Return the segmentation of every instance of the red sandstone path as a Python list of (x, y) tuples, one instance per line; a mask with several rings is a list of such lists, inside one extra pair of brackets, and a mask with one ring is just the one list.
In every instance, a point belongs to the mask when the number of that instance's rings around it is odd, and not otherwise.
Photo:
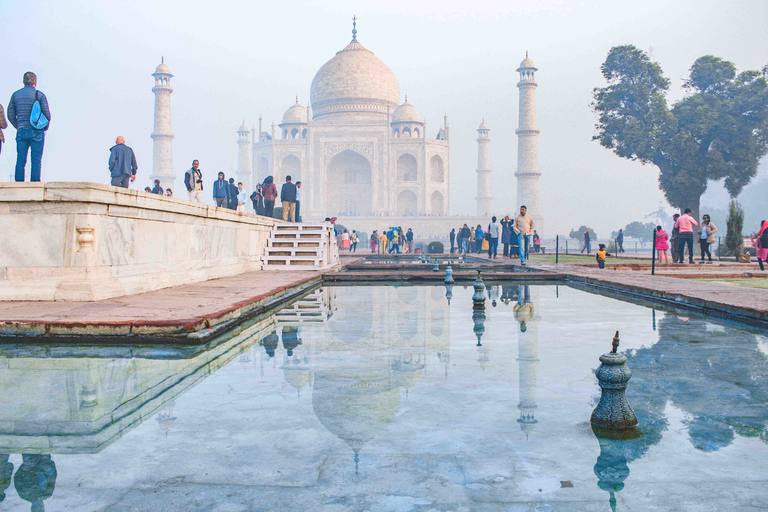
[(105, 335), (134, 334), (188, 333), (211, 327), (259, 306), (275, 295), (282, 295), (303, 284), (310, 284), (320, 281), (321, 273), (310, 271), (260, 271), (140, 294), (92, 302), (0, 302), (0, 333)]
[[(93, 302), (0, 302), (0, 334), (35, 335), (73, 335), (83, 337), (110, 335), (184, 335), (225, 325), (230, 320), (258, 310), (274, 299), (288, 296), (322, 281), (323, 272), (303, 271), (272, 271), (266, 270), (140, 294)], [(659, 299), (669, 304), (691, 307), (705, 314), (747, 322), (763, 326), (768, 325), (768, 290), (757, 289), (650, 274), (650, 268), (631, 269), (624, 265), (616, 265), (616, 270), (600, 270), (593, 266), (548, 263), (529, 261), (527, 268), (542, 271), (541, 278), (564, 277), (575, 283), (583, 283), (627, 296), (632, 294)], [(512, 273), (498, 267), (518, 263), (516, 259), (501, 258), (488, 263), (488, 270), (498, 277), (530, 279), (537, 277), (537, 273)], [(697, 277), (717, 277), (726, 271), (724, 266), (700, 266), (676, 269), (676, 273), (697, 271)], [(345, 274), (378, 280), (386, 276), (403, 276), (411, 273), (372, 270)], [(414, 276), (442, 278), (440, 274), (431, 274), (420, 269), (413, 272)], [(356, 262), (362, 255), (342, 257), (342, 265)]]

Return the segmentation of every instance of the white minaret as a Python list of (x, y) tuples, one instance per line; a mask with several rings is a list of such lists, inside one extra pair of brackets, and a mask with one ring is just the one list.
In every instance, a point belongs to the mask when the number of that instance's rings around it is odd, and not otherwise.
[(536, 399), (537, 368), (539, 360), (537, 356), (538, 348), (538, 319), (535, 315), (538, 304), (538, 286), (518, 286), (519, 301), (515, 306), (515, 316), (519, 323), (518, 342), (518, 356), (517, 360), (519, 368), (519, 404), (520, 416), (517, 421), (527, 438), (532, 431), (537, 420), (535, 419)]
[(537, 85), (534, 74), (537, 69), (526, 51), (526, 57), (521, 63), (517, 70), (520, 74), (520, 82), (516, 85), (519, 89), (519, 126), (516, 132), (518, 136), (518, 157), (516, 177), (517, 177), (517, 206), (526, 205), (528, 213), (533, 217), (536, 229), (541, 236), (543, 229), (543, 219), (539, 201), (539, 182), (538, 149), (537, 140), (539, 133), (537, 126), (535, 92)]
[(492, 213), (492, 201), (490, 177), (491, 172), (489, 146), (490, 142), (489, 133), (489, 128), (483, 120), (478, 129), (478, 158), (477, 179), (477, 216), (486, 216)]
[(173, 91), (170, 85), (170, 80), (173, 76), (168, 68), (164, 63), (164, 59), (161, 59), (161, 63), (152, 75), (155, 79), (155, 86), (151, 89), (155, 95), (154, 122), (154, 130), (151, 136), (153, 140), (153, 170), (150, 178), (153, 183), (155, 179), (160, 179), (161, 186), (165, 189), (169, 188), (174, 189), (175, 177), (173, 168), (172, 151), (172, 141), (174, 137), (171, 131), (171, 121), (170, 96)]
[[(249, 149), (251, 141), (250, 139), (251, 131), (246, 127), (244, 120), (237, 132), (238, 136), (237, 145), (238, 143), (238, 160), (237, 181), (243, 183), (243, 189), (250, 197), (251, 190), (250, 181), (251, 171)], [(246, 202), (245, 209), (249, 211), (249, 202)]]

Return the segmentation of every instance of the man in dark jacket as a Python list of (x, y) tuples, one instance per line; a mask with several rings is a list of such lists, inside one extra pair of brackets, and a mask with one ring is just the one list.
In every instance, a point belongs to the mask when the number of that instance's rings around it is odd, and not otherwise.
[(450, 253), (453, 254), (454, 253), (455, 243), (456, 236), (455, 229), (452, 229), (449, 235), (451, 250), (450, 248)]
[(296, 186), (291, 181), (291, 175), (286, 176), (286, 180), (281, 189), (282, 215), (283, 221), (295, 222), (296, 192)]
[(462, 239), (462, 246), (461, 248), (462, 252), (467, 253), (469, 252), (469, 240), (471, 236), (471, 231), (466, 222), (462, 228), (461, 228), (460, 232)]
[(626, 251), (623, 248), (624, 236), (623, 229), (619, 229), (619, 231), (616, 238), (617, 252), (618, 253), (622, 253)]
[(160, 180), (156, 179), (155, 181), (154, 179), (154, 185), (151, 192), (159, 195), (165, 195), (165, 192), (163, 188), (160, 184)]
[(126, 145), (123, 136), (118, 136), (116, 140), (116, 145), (110, 149), (109, 167), (111, 176), (111, 185), (129, 189), (129, 182), (133, 180), (138, 168), (134, 152), (131, 148)]
[(237, 210), (238, 202), (238, 197), (239, 191), (238, 187), (235, 183), (234, 178), (229, 178), (229, 185), (230, 199), (227, 207), (232, 210)]
[(49, 129), (49, 124), (41, 129), (34, 128), (31, 123), (31, 115), (35, 102), (39, 101), (42, 113), (48, 121), (52, 120), (46, 96), (36, 89), (37, 77), (33, 72), (26, 72), (23, 77), (24, 88), (13, 93), (8, 105), (8, 118), (13, 126), (17, 129), (16, 137), (17, 149), (17, 160), (15, 170), (15, 181), (20, 182), (25, 181), (25, 168), (28, 154), (31, 149), (31, 182), (40, 182), (42, 156), (43, 152), (45, 133)]
[(222, 172), (218, 172), (218, 179), (214, 182), (213, 189), (213, 196), (217, 207), (229, 207), (230, 193), (229, 183), (225, 179), (225, 174)]

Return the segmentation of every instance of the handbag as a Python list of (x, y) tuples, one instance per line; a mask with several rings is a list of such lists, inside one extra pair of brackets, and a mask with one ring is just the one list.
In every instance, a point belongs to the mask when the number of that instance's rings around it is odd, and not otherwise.
[(38, 99), (39, 91), (36, 90), (35, 99), (30, 116), (30, 123), (33, 128), (40, 130), (44, 129), (49, 123), (49, 121), (43, 113), (40, 103)]

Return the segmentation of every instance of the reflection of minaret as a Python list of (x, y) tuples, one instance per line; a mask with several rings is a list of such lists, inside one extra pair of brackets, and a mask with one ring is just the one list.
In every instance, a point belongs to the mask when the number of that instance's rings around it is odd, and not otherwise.
[(538, 321), (534, 316), (536, 303), (538, 298), (538, 291), (534, 286), (534, 300), (531, 299), (531, 286), (519, 286), (518, 297), (518, 302), (515, 306), (515, 318), (519, 321), (518, 344), (519, 388), (519, 400), (520, 418), (517, 420), (522, 431), (528, 436), (532, 431), (537, 420), (535, 418), (536, 398), (537, 365), (539, 360), (537, 356), (538, 348)]
[(167, 437), (169, 432), (173, 426), (173, 424), (176, 420), (174, 412), (174, 408), (175, 402), (169, 402), (166, 406), (162, 411), (160, 411), (156, 417), (156, 420), (161, 430), (165, 432)]

